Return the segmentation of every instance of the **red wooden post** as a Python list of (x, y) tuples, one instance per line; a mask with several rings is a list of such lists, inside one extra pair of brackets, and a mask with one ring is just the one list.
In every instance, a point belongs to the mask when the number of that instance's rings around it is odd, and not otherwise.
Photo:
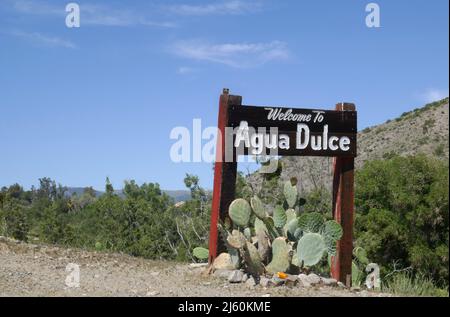
[(225, 243), (219, 238), (217, 225), (220, 219), (223, 222), (227, 216), (227, 211), (229, 206), (234, 199), (235, 195), (235, 188), (237, 169), (237, 163), (234, 159), (232, 162), (226, 162), (225, 157), (226, 152), (225, 143), (225, 129), (228, 125), (228, 109), (230, 105), (242, 105), (242, 97), (229, 95), (228, 89), (224, 89), (223, 94), (220, 96), (218, 122), (218, 130), (216, 152), (216, 161), (214, 167), (214, 182), (213, 195), (210, 226), (209, 247), (209, 262), (211, 265), (217, 255), (226, 251)]
[[(352, 264), (353, 238), (354, 201), (354, 157), (340, 157), (334, 159), (333, 198), (333, 216), (336, 221), (341, 224), (343, 231), (343, 236), (337, 244), (337, 251), (336, 255), (332, 260), (331, 273), (332, 277), (348, 286), (351, 284)], [(341, 103), (336, 105), (336, 111), (355, 111), (355, 104)]]

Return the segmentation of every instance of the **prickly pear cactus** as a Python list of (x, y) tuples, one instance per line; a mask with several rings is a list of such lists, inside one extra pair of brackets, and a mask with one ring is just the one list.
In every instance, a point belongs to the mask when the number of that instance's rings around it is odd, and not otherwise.
[(287, 203), (290, 208), (293, 208), (297, 202), (298, 191), (297, 190), (297, 179), (295, 178), (290, 179), (292, 180), (285, 182), (283, 192)]
[(274, 224), (276, 228), (283, 228), (285, 225), (287, 220), (287, 216), (285, 211), (282, 206), (277, 206), (274, 211), (274, 217), (273, 215)]
[(258, 218), (255, 218), (254, 227), (256, 235), (258, 235), (258, 233), (262, 231), (267, 233), (267, 228), (264, 223), (263, 221)]
[(259, 219), (263, 219), (267, 218), (268, 215), (267, 214), (263, 204), (261, 200), (256, 196), (253, 196), (250, 201), (252, 209), (255, 214)]
[(306, 233), (299, 241), (297, 247), (297, 255), (300, 263), (303, 263), (303, 265), (308, 267), (316, 265), (322, 258), (324, 254), (327, 249), (325, 242), (323, 238), (320, 234), (316, 233)]
[(272, 260), (270, 264), (266, 268), (267, 272), (274, 274), (278, 272), (286, 272), (289, 268), (290, 264), (289, 257), (289, 248), (286, 242), (285, 238), (278, 238), (273, 241), (272, 246)]
[(337, 241), (341, 239), (343, 234), (343, 231), (341, 226), (336, 221), (332, 220), (331, 220), (325, 223), (323, 231), (323, 235), (331, 240)]
[(260, 231), (257, 233), (258, 247), (258, 252), (262, 261), (266, 264), (269, 258), (271, 249), (269, 243), (269, 238), (267, 237), (267, 233), (264, 231)]
[(343, 232), (342, 228), (336, 221), (332, 220), (330, 220), (325, 223), (323, 231), (323, 234), (327, 248), (327, 250), (328, 254), (332, 255), (336, 255), (336, 245), (337, 241), (341, 239)]
[(245, 200), (243, 199), (236, 199), (230, 204), (229, 211), (229, 215), (234, 224), (242, 228), (246, 228), (248, 224), (250, 219), (251, 211), (251, 207), (249, 203)]
[(205, 248), (201, 247), (196, 247), (195, 249), (194, 247), (193, 253), (194, 257), (200, 260), (207, 260), (209, 256), (209, 250)]
[(300, 228), (299, 230), (298, 219), (296, 218), (292, 220), (286, 225), (287, 229), (286, 231), (287, 236), (290, 241), (296, 242), (301, 238), (302, 232)]
[(252, 232), (250, 228), (245, 228), (243, 234), (244, 232), (244, 235), (247, 240), (251, 240), (252, 238)]
[(274, 220), (273, 218), (269, 217), (264, 220), (264, 224), (267, 229), (268, 234), (271, 239), (271, 240), (275, 240), (276, 238), (280, 236), (280, 234), (275, 225)]
[(314, 212), (310, 213), (302, 214), (298, 219), (299, 228), (304, 232), (311, 233), (320, 233), (324, 225), (324, 220), (322, 215), (318, 213)]
[(293, 209), (290, 209), (286, 210), (287, 221), (285, 222), (288, 223), (293, 220), (297, 218), (297, 215), (295, 210)]
[(244, 234), (237, 230), (233, 230), (232, 233), (227, 236), (227, 241), (228, 243), (232, 248), (239, 249), (244, 247), (247, 240), (246, 239), (244, 235)]
[(254, 245), (247, 241), (244, 250), (244, 259), (249, 273), (257, 275), (260, 275), (264, 273), (265, 269), (260, 256), (259, 255), (258, 251)]
[(228, 250), (229, 256), (230, 254), (231, 261), (235, 269), (239, 269), (241, 262), (240, 253), (238, 249), (229, 248)]

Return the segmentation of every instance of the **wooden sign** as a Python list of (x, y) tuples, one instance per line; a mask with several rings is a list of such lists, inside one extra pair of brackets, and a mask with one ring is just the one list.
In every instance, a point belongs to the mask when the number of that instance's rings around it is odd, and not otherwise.
[(333, 217), (343, 227), (343, 236), (337, 243), (337, 253), (331, 260), (331, 273), (334, 278), (348, 285), (351, 283), (353, 235), (354, 195), (354, 159), (357, 147), (357, 115), (354, 104), (342, 103), (337, 104), (335, 110), (299, 109), (283, 107), (266, 107), (242, 106), (242, 97), (230, 95), (225, 88), (219, 102), (218, 133), (216, 152), (216, 161), (214, 167), (214, 182), (209, 241), (209, 263), (211, 264), (217, 255), (227, 251), (223, 241), (219, 239), (217, 226), (220, 221), (224, 222), (227, 217), (227, 212), (230, 204), (235, 198), (235, 189), (237, 170), (237, 156), (242, 154), (247, 155), (258, 155), (265, 154), (287, 156), (325, 156), (334, 157), (333, 200)]
[(240, 149), (239, 153), (250, 155), (274, 154), (284, 156), (320, 156), (343, 157), (356, 157), (357, 114), (355, 111), (335, 111), (311, 109), (302, 109), (275, 107), (263, 107), (232, 105), (228, 108), (228, 127), (232, 127), (234, 131), (233, 147)]

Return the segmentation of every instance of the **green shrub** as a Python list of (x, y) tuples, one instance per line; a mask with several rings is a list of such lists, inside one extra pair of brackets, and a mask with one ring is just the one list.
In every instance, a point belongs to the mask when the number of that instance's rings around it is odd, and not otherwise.
[(362, 245), (368, 252), (369, 257), (381, 266), (385, 272), (391, 269), (391, 264), (397, 260), (402, 267), (412, 267), (415, 273), (421, 273), (432, 278), (439, 286), (448, 287), (449, 232), (448, 177), (448, 163), (437, 160), (422, 155), (414, 157), (395, 157), (389, 160), (368, 162), (356, 175), (356, 192), (355, 203), (357, 207), (357, 214), (355, 224), (355, 235), (358, 245)]

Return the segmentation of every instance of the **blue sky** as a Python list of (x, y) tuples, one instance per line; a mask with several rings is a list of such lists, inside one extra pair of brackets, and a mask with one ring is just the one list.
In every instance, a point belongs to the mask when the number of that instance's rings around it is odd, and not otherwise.
[(377, 0), (381, 10), (381, 28), (368, 28), (365, 23), (367, 1), (357, 0), (328, 1), (267, 0), (137, 1), (76, 1), (81, 7), (81, 27), (68, 29), (65, 24), (65, 5), (70, 1), (54, 0), (0, 0), (0, 133), (2, 141), (0, 156), (0, 186), (17, 182), (27, 188), (38, 183), (38, 178), (48, 176), (67, 186), (92, 186), (102, 190), (107, 175), (118, 189), (127, 178), (140, 182), (158, 182), (164, 189), (182, 189), (185, 172), (199, 175), (203, 186), (212, 187), (212, 165), (207, 163), (177, 164), (170, 161), (169, 151), (174, 141), (169, 138), (170, 131), (177, 126), (191, 127), (193, 118), (201, 118), (204, 127), (217, 125), (218, 98), (223, 86), (244, 97), (244, 104), (263, 105), (287, 105), (296, 107), (332, 109), (338, 101), (354, 102), (359, 112), (359, 129), (378, 124), (428, 102), (448, 96), (449, 81), (448, 0)]

